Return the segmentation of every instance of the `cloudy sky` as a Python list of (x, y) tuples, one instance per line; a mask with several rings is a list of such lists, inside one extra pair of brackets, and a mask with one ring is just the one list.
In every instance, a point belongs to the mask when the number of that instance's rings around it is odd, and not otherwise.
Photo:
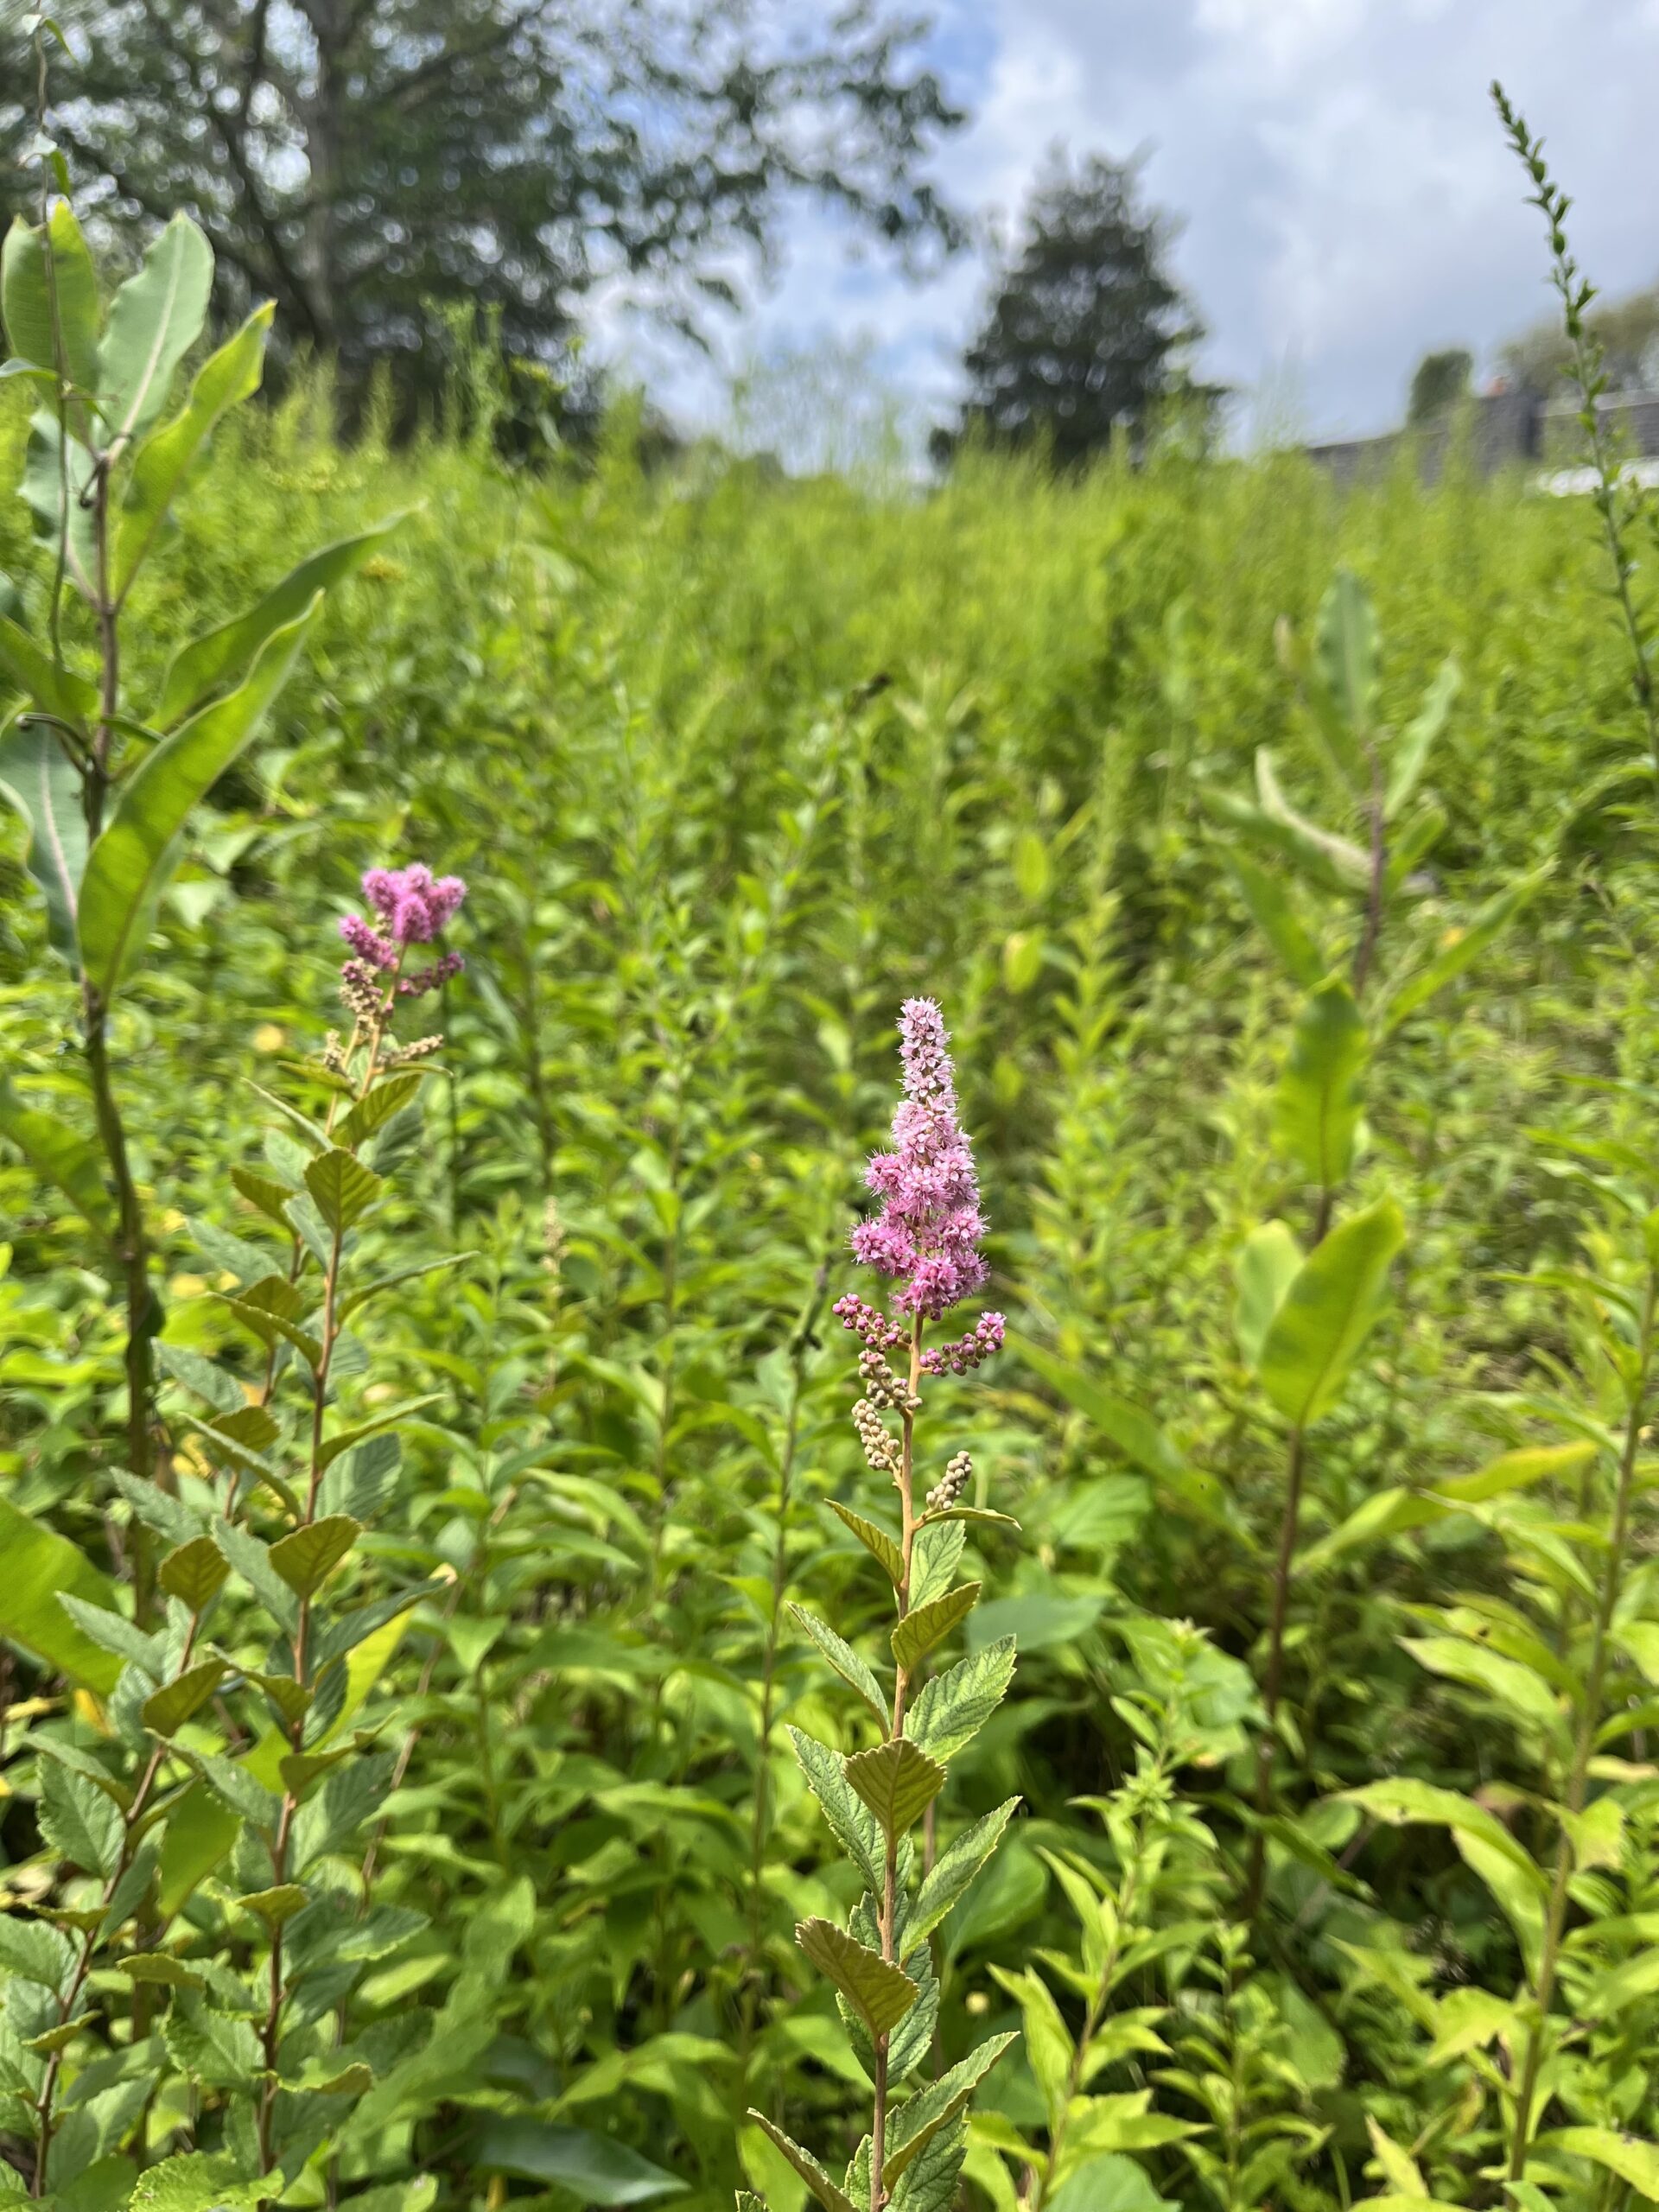
[[(1540, 217), (1521, 203), (1522, 176), (1492, 118), (1486, 86), (1497, 73), (1547, 141), (1560, 176), (1578, 202), (1572, 233), (1582, 263), (1610, 294), (1659, 279), (1659, 0), (932, 0), (931, 60), (974, 121), (941, 151), (937, 174), (960, 205), (1006, 222), (1057, 140), (1074, 151), (1146, 152), (1146, 191), (1186, 224), (1176, 259), (1211, 332), (1203, 368), (1312, 433), (1371, 430), (1397, 419), (1413, 363), (1430, 346), (1468, 343), (1479, 357), (1545, 310)], [(948, 408), (957, 355), (983, 296), (984, 262), (966, 256), (925, 286), (912, 287), (823, 215), (803, 209), (791, 220), (785, 269), (725, 346), (728, 365), (752, 352), (872, 340), (881, 376), (938, 413)], [(632, 340), (631, 359), (679, 414), (709, 419), (719, 410), (719, 376)]]

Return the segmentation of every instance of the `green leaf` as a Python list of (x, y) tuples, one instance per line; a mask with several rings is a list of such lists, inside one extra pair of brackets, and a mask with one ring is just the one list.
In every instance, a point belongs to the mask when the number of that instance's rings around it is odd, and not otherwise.
[(348, 1516), (333, 1515), (300, 1527), (271, 1546), (269, 1563), (302, 1600), (311, 1598), (321, 1584), (348, 1555), (360, 1530), (359, 1523)]
[(192, 1613), (200, 1613), (221, 1588), (229, 1573), (229, 1567), (211, 1536), (203, 1535), (175, 1549), (162, 1560), (156, 1576), (162, 1592), (183, 1603)]
[(57, 1186), (99, 1234), (111, 1241), (116, 1232), (116, 1211), (104, 1181), (102, 1159), (92, 1142), (44, 1110), (29, 1105), (18, 1096), (5, 1077), (0, 1075), (0, 1132), (19, 1148), (36, 1174)]
[(559, 2126), (532, 2118), (495, 2114), (485, 2119), (471, 2147), (471, 2163), (480, 2170), (537, 2181), (564, 2191), (583, 2206), (612, 2207), (645, 2202), (683, 2190), (686, 2183), (614, 2139), (584, 2130)]
[(1659, 2145), (1624, 2133), (1598, 2126), (1575, 2126), (1550, 2132), (1539, 2137), (1535, 2148), (1547, 2155), (1554, 2151), (1584, 2158), (1613, 2173), (1647, 2201), (1659, 2202)]
[(791, 1602), (786, 1610), (817, 1645), (837, 1673), (862, 1697), (885, 1731), (890, 1725), (890, 1717), (885, 1695), (872, 1669), (836, 1632), (803, 1607)]
[(896, 1591), (904, 1580), (904, 1564), (902, 1554), (897, 1542), (877, 1525), (832, 1498), (829, 1503), (837, 1516), (886, 1570)]
[(1553, 871), (1547, 866), (1495, 896), (1478, 909), (1470, 924), (1433, 960), (1408, 979), (1389, 1000), (1387, 1009), (1387, 1024), (1390, 1032), (1473, 963), (1535, 895)]
[(1249, 912), (1291, 978), (1307, 989), (1318, 985), (1328, 966), (1320, 949), (1297, 913), (1284, 880), (1230, 846), (1223, 855)]
[(1397, 1777), (1344, 1793), (1344, 1798), (1389, 1826), (1402, 1827), (1416, 1822), (1448, 1828), (1460, 1855), (1491, 1891), (1514, 1925), (1529, 1957), (1535, 1955), (1536, 1938), (1550, 1885), (1523, 1848), (1493, 1815), (1453, 1790), (1414, 1777)]
[(204, 1986), (203, 1976), (168, 1953), (137, 1952), (125, 1955), (116, 1961), (117, 1968), (136, 1982), (189, 1989), (199, 1989)]
[(1366, 587), (1351, 569), (1340, 568), (1324, 597), (1319, 610), (1316, 649), (1323, 683), (1352, 742), (1344, 766), (1357, 778), (1364, 767), (1362, 741), (1370, 732), (1376, 690), (1376, 629), (1373, 607)]
[(1400, 1639), (1402, 1645), (1427, 1671), (1484, 1692), (1516, 1719), (1554, 1732), (1561, 1717), (1554, 1693), (1529, 1667), (1485, 1646), (1454, 1636)]
[(1130, 1463), (1154, 1478), (1161, 1493), (1176, 1510), (1198, 1520), (1225, 1524), (1230, 1518), (1220, 1484), (1205, 1471), (1192, 1468), (1156, 1422), (1138, 1407), (1106, 1389), (1090, 1375), (1020, 1334), (1009, 1330), (1005, 1339), (1007, 1347), (1058, 1395), (1088, 1419)]
[(1277, 1137), (1307, 1181), (1329, 1191), (1342, 1182), (1350, 1172), (1362, 1109), (1360, 1082), (1370, 1051), (1364, 1025), (1352, 992), (1344, 980), (1327, 982), (1306, 1001), (1295, 1027), (1290, 1052), (1274, 1101)]
[(907, 1737), (922, 1751), (942, 1764), (963, 1748), (986, 1723), (1000, 1705), (1013, 1677), (1016, 1659), (1016, 1640), (1006, 1636), (955, 1664), (926, 1682), (907, 1719)]
[(123, 1856), (124, 1822), (120, 1808), (94, 1782), (54, 1760), (41, 1768), (37, 1815), (41, 1833), (57, 1853), (86, 1872), (108, 1878), (115, 1874)]
[(382, 1186), (381, 1179), (343, 1148), (333, 1147), (307, 1163), (305, 1182), (326, 1225), (337, 1235), (343, 1235), (358, 1221), (374, 1202)]
[(1433, 744), (1444, 728), (1462, 683), (1460, 671), (1454, 658), (1447, 658), (1432, 681), (1419, 712), (1398, 735), (1392, 748), (1384, 801), (1385, 818), (1393, 822), (1409, 801), (1421, 778)]
[(890, 1845), (919, 1818), (944, 1784), (944, 1769), (904, 1738), (879, 1745), (843, 1761), (846, 1779), (873, 1815)]
[[(80, 776), (53, 732), (38, 721), (17, 721), (0, 737), (0, 791), (20, 814), (29, 833), (24, 865), (44, 896), (49, 944), (73, 966), (78, 961), (77, 916), (80, 882), (86, 858), (87, 842)], [(4, 664), (5, 624), (0, 623), (0, 665)]]
[(66, 1936), (45, 1921), (20, 1918), (14, 1908), (0, 1916), (0, 1971), (60, 1993), (67, 1987), (75, 1968), (75, 1953)]
[(281, 1926), (309, 1903), (308, 1893), (300, 1884), (289, 1883), (238, 1897), (235, 1901), (238, 1908), (255, 1915), (272, 1929)]
[(975, 1823), (948, 1847), (925, 1877), (905, 1923), (906, 1946), (918, 1945), (938, 1926), (968, 1890), (996, 1847), (1020, 1800), (1010, 1799)]
[(982, 1585), (972, 1581), (912, 1610), (895, 1625), (890, 1639), (895, 1659), (901, 1669), (911, 1672), (971, 1611), (979, 1597)]
[(796, 1941), (805, 1955), (835, 1984), (874, 2037), (887, 2034), (906, 2015), (918, 1999), (918, 1986), (896, 1965), (886, 1961), (831, 1922), (817, 1916), (797, 1924)]
[(1380, 1309), (1389, 1265), (1405, 1241), (1405, 1223), (1397, 1204), (1387, 1198), (1338, 1226), (1310, 1255), (1292, 1281), (1266, 1333), (1260, 1362), (1260, 1378), (1268, 1399), (1294, 1427), (1304, 1428), (1319, 1420), (1336, 1402), (1350, 1370)]
[(250, 2020), (212, 2010), (198, 1994), (184, 1991), (168, 2014), (162, 2029), (168, 2053), (176, 2067), (194, 2079), (211, 2088), (239, 2088), (262, 2071), (264, 2059), (256, 2031)]
[(176, 863), (181, 834), (194, 806), (246, 747), (287, 678), (315, 612), (315, 604), (302, 618), (272, 636), (243, 687), (188, 721), (148, 756), (125, 788), (116, 814), (92, 848), (83, 880), (79, 914), (83, 968), (89, 985), (106, 1004), (142, 949), (156, 900)]
[[(0, 675), (22, 690), (39, 708), (84, 733), (99, 709), (99, 695), (95, 683), (60, 664), (12, 619), (0, 614)], [(52, 732), (30, 728), (17, 734), (22, 738), (43, 737), (79, 789), (79, 779)]]
[(978, 2085), (1007, 2050), (1019, 2039), (1008, 2032), (991, 2037), (920, 2094), (906, 2101), (889, 2120), (885, 2175), (893, 2183), (937, 2133), (966, 2107)]
[(112, 1692), (120, 1672), (120, 1661), (90, 1637), (59, 1602), (60, 1593), (73, 1595), (90, 1605), (112, 1610), (118, 1599), (115, 1587), (73, 1543), (19, 1510), (9, 1499), (0, 1496), (0, 1556), (5, 1562), (0, 1580), (0, 1635), (104, 1697)]
[(236, 2162), (228, 2155), (193, 2152), (168, 2158), (139, 2176), (130, 2201), (127, 2212), (240, 2212), (269, 2193), (269, 2183), (239, 2179)]
[(805, 2183), (825, 2212), (868, 2212), (868, 2208), (855, 2207), (850, 2198), (836, 2184), (815, 2158), (774, 2125), (766, 2116), (751, 2107), (747, 2117), (760, 2128)]
[(161, 1737), (168, 1738), (211, 1697), (227, 1670), (226, 1662), (221, 1658), (209, 1658), (195, 1664), (145, 1700), (141, 1710), (144, 1726)]
[(1049, 1987), (1032, 1967), (1017, 1974), (993, 1967), (995, 1979), (1020, 2007), (1024, 2033), (1025, 2056), (1041, 2094), (1051, 2133), (1056, 2131), (1067, 2104), (1070, 2082), (1077, 2056), (1076, 2044)]
[[(168, 728), (211, 693), (238, 676), (273, 632), (302, 615), (315, 598), (349, 575), (404, 518), (397, 514), (356, 536), (335, 543), (311, 555), (244, 613), (182, 647), (168, 669), (155, 718), (159, 727)], [(355, 1143), (365, 1132), (351, 1131), (347, 1141)]]
[(1268, 750), (1262, 747), (1255, 756), (1260, 818), (1268, 827), (1268, 837), (1277, 843), (1280, 851), (1315, 883), (1335, 892), (1369, 891), (1372, 872), (1372, 856), (1359, 846), (1308, 821), (1290, 806), (1278, 782)]
[(124, 601), (197, 455), (223, 415), (258, 390), (273, 304), (269, 302), (254, 311), (231, 340), (209, 357), (195, 378), (184, 408), (170, 423), (150, 433), (137, 447), (126, 494), (113, 521), (111, 586), (118, 604)]
[(439, 1401), (442, 1395), (435, 1393), (390, 1408), (372, 1418), (324, 1439), (318, 1452), (318, 1465), (326, 1470), (338, 1458), (367, 1439), (411, 1418)]
[(148, 248), (139, 270), (120, 286), (113, 299), (100, 353), (98, 388), (110, 435), (128, 444), (143, 436), (163, 409), (176, 371), (205, 327), (214, 264), (206, 235), (186, 215), (175, 214)]
[(1598, 1447), (1592, 1441), (1578, 1441), (1560, 1446), (1527, 1447), (1507, 1452), (1470, 1474), (1445, 1478), (1435, 1486), (1433, 1496), (1457, 1503), (1481, 1503), (1552, 1478), (1568, 1479), (1580, 1474), (1595, 1458)]
[(376, 1135), (414, 1099), (423, 1084), (425, 1071), (419, 1068), (397, 1071), (378, 1082), (365, 1097), (351, 1108), (339, 1127), (341, 1143), (352, 1147)]
[(1292, 1231), (1283, 1221), (1273, 1220), (1260, 1226), (1244, 1241), (1234, 1265), (1237, 1295), (1234, 1312), (1235, 1332), (1243, 1357), (1250, 1367), (1258, 1366), (1269, 1327), (1303, 1262), (1304, 1255)]
[(12, 352), (41, 368), (62, 372), (80, 389), (91, 393), (97, 383), (99, 306), (95, 268), (75, 214), (66, 200), (53, 207), (44, 229), (16, 217), (0, 251), (0, 313)]
[(788, 1732), (804, 1775), (824, 1813), (833, 1834), (864, 1877), (872, 1892), (879, 1893), (882, 1888), (884, 1860), (877, 1823), (849, 1785), (841, 1756), (791, 1726)]

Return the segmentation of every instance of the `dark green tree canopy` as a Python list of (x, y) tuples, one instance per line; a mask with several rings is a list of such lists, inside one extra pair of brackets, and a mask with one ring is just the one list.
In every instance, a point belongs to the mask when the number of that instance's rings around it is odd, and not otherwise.
[[(243, 297), (275, 297), (280, 329), (339, 355), (348, 369), (420, 346), (428, 301), (497, 310), (508, 348), (546, 359), (556, 353), (594, 284), (623, 276), (671, 321), (695, 332), (715, 303), (731, 301), (733, 267), (745, 249), (766, 262), (784, 198), (800, 190), (839, 205), (902, 251), (955, 245), (960, 226), (918, 171), (937, 137), (961, 120), (935, 76), (914, 60), (922, 24), (893, 19), (887, 0), (862, 0), (822, 19), (811, 40), (784, 41), (750, 0), (91, 0), (72, 22), (77, 66), (54, 57), (53, 133), (69, 157), (82, 207), (143, 232), (182, 207), (197, 217)], [(16, 194), (17, 161), (33, 130), (34, 68), (20, 32), (0, 32), (0, 160)]]
[(1420, 360), (1412, 378), (1408, 403), (1408, 423), (1414, 427), (1431, 423), (1449, 412), (1470, 394), (1474, 359), (1468, 349), (1459, 347), (1428, 353)]
[(1139, 431), (1158, 404), (1184, 392), (1207, 403), (1219, 395), (1191, 381), (1184, 359), (1204, 330), (1166, 266), (1175, 228), (1165, 215), (1141, 205), (1137, 166), (1094, 156), (1076, 170), (1058, 158), (1029, 202), (1017, 255), (1005, 272), (981, 331), (963, 357), (969, 389), (960, 429), (1012, 447), (1046, 442), (1058, 463), (1072, 464), (1108, 444), (1120, 424)]

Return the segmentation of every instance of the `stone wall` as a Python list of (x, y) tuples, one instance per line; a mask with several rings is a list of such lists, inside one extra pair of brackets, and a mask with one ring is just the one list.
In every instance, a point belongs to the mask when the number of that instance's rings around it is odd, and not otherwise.
[[(1414, 452), (1424, 481), (1437, 481), (1452, 452), (1465, 452), (1481, 474), (1492, 474), (1506, 466), (1532, 462), (1562, 467), (1582, 458), (1583, 436), (1572, 404), (1546, 404), (1531, 395), (1516, 392), (1474, 397), (1441, 423), (1364, 439), (1324, 442), (1306, 448), (1309, 456), (1344, 486), (1385, 474), (1405, 448)], [(1659, 393), (1611, 397), (1601, 403), (1624, 453), (1632, 459), (1659, 456)]]

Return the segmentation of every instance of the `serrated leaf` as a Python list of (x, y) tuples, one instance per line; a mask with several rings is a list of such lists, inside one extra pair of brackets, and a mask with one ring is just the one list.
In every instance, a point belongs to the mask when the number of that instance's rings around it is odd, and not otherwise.
[(797, 1923), (796, 1940), (805, 1956), (833, 1981), (876, 2037), (888, 2033), (910, 2010), (918, 1995), (917, 1986), (897, 1967), (828, 1920), (814, 1917)]
[(162, 1591), (183, 1604), (194, 1613), (200, 1613), (222, 1587), (229, 1574), (229, 1567), (211, 1536), (203, 1535), (168, 1554), (157, 1571), (157, 1580)]
[(286, 1208), (292, 1193), (286, 1185), (270, 1177), (242, 1166), (235, 1166), (231, 1168), (231, 1179), (237, 1190), (271, 1221), (288, 1232), (291, 1228)]
[(792, 1726), (788, 1732), (804, 1777), (817, 1800), (836, 1839), (861, 1872), (872, 1891), (879, 1892), (882, 1887), (884, 1860), (880, 1831), (874, 1817), (849, 1785), (841, 1757)]
[(41, 1770), (41, 1789), (36, 1815), (41, 1835), (64, 1859), (84, 1871), (107, 1879), (115, 1874), (123, 1855), (124, 1826), (121, 1808), (95, 1781), (53, 1759)]
[(406, 1421), (438, 1402), (442, 1394), (434, 1393), (397, 1405), (348, 1429), (323, 1440), (318, 1456), (318, 1465), (325, 1469), (341, 1455), (370, 1437)]
[(126, 2212), (242, 2212), (269, 2192), (269, 2183), (240, 2180), (235, 2161), (226, 2154), (194, 2152), (168, 2158), (139, 2176)]
[(308, 1599), (348, 1555), (360, 1531), (360, 1525), (348, 1516), (335, 1514), (300, 1527), (271, 1546), (269, 1557), (271, 1567), (301, 1600)]
[(943, 1786), (945, 1770), (906, 1738), (876, 1746), (842, 1762), (847, 1782), (870, 1811), (890, 1845), (918, 1819)]
[(326, 1225), (337, 1235), (344, 1235), (372, 1205), (382, 1186), (381, 1179), (346, 1151), (335, 1146), (308, 1162), (305, 1173), (307, 1186)]
[(385, 1077), (349, 1110), (340, 1125), (339, 1134), (342, 1145), (352, 1148), (378, 1134), (417, 1095), (423, 1080), (423, 1070), (404, 1070)]
[(1014, 1670), (1017, 1655), (1015, 1638), (1006, 1636), (928, 1681), (907, 1718), (906, 1736), (922, 1751), (942, 1764), (966, 1745), (991, 1717), (1005, 1696)]
[(1015, 1796), (976, 1822), (948, 1847), (925, 1876), (905, 1922), (906, 1944), (920, 1942), (938, 1927), (965, 1893), (995, 1849), (1008, 1822), (1021, 1801)]
[(970, 1612), (976, 1603), (982, 1586), (972, 1581), (910, 1611), (892, 1630), (891, 1643), (897, 1664), (909, 1673)]
[(226, 1660), (213, 1656), (198, 1662), (144, 1700), (140, 1712), (145, 1726), (162, 1737), (171, 1737), (212, 1695), (228, 1669)]
[(238, 1907), (259, 1917), (270, 1928), (280, 1927), (308, 1903), (308, 1893), (301, 1885), (289, 1883), (240, 1896), (234, 1900)]
[(884, 1568), (896, 1590), (901, 1586), (905, 1573), (903, 1556), (899, 1545), (884, 1529), (834, 1499), (828, 1502), (843, 1523), (860, 1541)]
[(862, 1697), (885, 1731), (891, 1724), (884, 1692), (872, 1669), (836, 1631), (804, 1608), (791, 1602), (786, 1610), (823, 1654), (836, 1671)]
[(950, 2123), (967, 2106), (975, 2090), (1003, 2054), (1019, 2038), (1011, 2032), (990, 2037), (934, 2083), (908, 2101), (889, 2119), (885, 2174), (891, 2185), (941, 2129)]
[(0, 1916), (0, 1971), (58, 1993), (66, 1987), (75, 1967), (75, 1953), (66, 1937), (44, 1920), (21, 1918), (15, 1910)]
[(831, 2179), (817, 2160), (760, 2112), (751, 2108), (746, 2116), (760, 2128), (802, 2179), (825, 2212), (861, 2212), (848, 2196)]
[(169, 1954), (154, 1952), (128, 1953), (116, 1961), (117, 1968), (136, 1982), (197, 1990), (203, 1986), (203, 1976)]

